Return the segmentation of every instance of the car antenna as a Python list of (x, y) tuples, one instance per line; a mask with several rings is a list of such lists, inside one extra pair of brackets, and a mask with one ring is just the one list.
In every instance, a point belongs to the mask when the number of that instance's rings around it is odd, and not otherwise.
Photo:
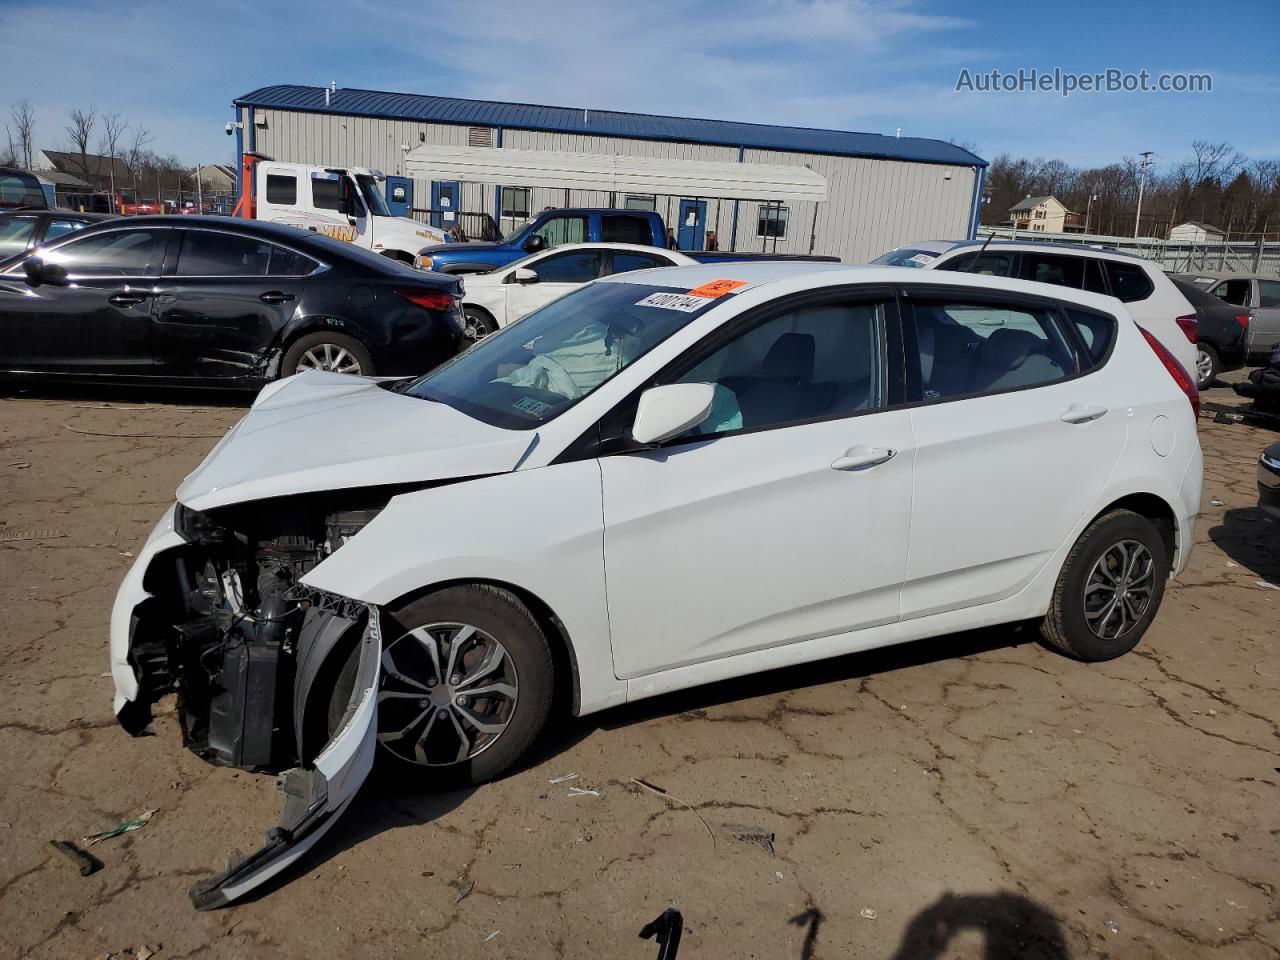
[(977, 254), (973, 258), (971, 268), (964, 272), (974, 272), (978, 261), (995, 235), (993, 231), (988, 236)]

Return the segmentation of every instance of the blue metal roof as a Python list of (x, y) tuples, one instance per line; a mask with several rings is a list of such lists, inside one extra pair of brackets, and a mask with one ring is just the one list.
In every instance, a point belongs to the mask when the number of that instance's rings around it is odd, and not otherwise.
[(932, 139), (796, 127), (488, 101), (341, 88), (335, 90), (326, 106), (324, 86), (272, 85), (236, 98), (234, 105), (389, 119), (663, 140), (978, 167), (987, 167), (987, 162), (959, 146)]

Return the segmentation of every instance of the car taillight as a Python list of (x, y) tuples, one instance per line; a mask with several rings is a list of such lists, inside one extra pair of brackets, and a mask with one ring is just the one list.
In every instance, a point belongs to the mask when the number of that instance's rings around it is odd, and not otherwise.
[(1192, 407), (1194, 416), (1198, 419), (1200, 406), (1199, 394), (1196, 382), (1188, 373), (1181, 364), (1157, 338), (1144, 328), (1140, 326), (1138, 328), (1147, 342), (1188, 399)]
[(1175, 322), (1187, 337), (1192, 344), (1196, 344), (1198, 337), (1198, 319), (1196, 315), (1186, 315), (1175, 318)]
[(393, 291), (400, 297), (424, 309), (440, 311), (448, 311), (453, 309), (454, 299), (449, 293), (408, 288), (400, 288)]
[(1247, 328), (1250, 320), (1250, 316), (1246, 314), (1239, 314), (1234, 318), (1240, 326)]

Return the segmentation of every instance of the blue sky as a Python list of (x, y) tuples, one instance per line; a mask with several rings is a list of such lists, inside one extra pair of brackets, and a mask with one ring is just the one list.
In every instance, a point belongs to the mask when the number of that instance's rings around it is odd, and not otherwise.
[[(189, 160), (227, 161), (231, 142), (223, 133), (233, 98), (260, 86), (283, 82), (377, 89), (892, 133), (965, 141), (988, 159), (1001, 151), (1099, 165), (1152, 149), (1164, 165), (1185, 157), (1192, 139), (1226, 140), (1254, 158), (1280, 157), (1279, 2), (1235, 2), (1220, 18), (1201, 4), (988, 0), (974, 5), (923, 0), (873, 3), (866, 0), (557, 0), (534, 3), (481, 0), (313, 0), (304, 4), (266, 4), (256, 0), (205, 0), (192, 6), (148, 0), (65, 0), (37, 4), (4, 0), (0, 4), (0, 120), (6, 119), (9, 103), (27, 97), (37, 108), (37, 146), (58, 147), (68, 107), (93, 105), (151, 129), (154, 149)], [(954, 90), (960, 72), (1034, 68), (1082, 73), (1104, 70), (1211, 73), (1212, 93), (979, 93)]]

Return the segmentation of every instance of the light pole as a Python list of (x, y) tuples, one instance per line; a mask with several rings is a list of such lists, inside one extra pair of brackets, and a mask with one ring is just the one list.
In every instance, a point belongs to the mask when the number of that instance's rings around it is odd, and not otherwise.
[(1139, 153), (1140, 160), (1139, 187), (1136, 213), (1135, 217), (1134, 238), (1138, 238), (1139, 232), (1141, 211), (1146, 174), (1148, 169), (1153, 163), (1153, 152), (1149, 151)]
[(1091, 210), (1092, 204), (1098, 197), (1098, 195), (1094, 193), (1090, 193), (1087, 203), (1086, 218), (1084, 232), (1087, 236), (1091, 221)]

